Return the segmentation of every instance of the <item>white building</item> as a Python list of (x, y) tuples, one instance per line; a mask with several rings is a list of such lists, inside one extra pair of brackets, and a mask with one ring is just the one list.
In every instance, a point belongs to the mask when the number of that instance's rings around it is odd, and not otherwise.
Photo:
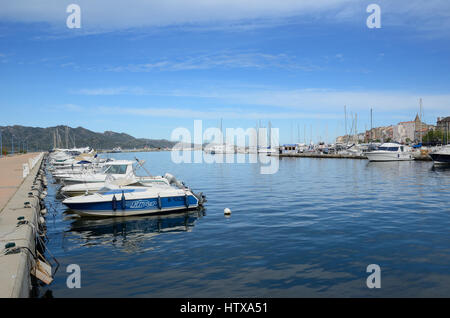
[(415, 132), (416, 128), (415, 121), (410, 121), (406, 122), (401, 122), (394, 126), (393, 127), (393, 137), (394, 141), (401, 143), (406, 143), (407, 141), (411, 142), (415, 140)]

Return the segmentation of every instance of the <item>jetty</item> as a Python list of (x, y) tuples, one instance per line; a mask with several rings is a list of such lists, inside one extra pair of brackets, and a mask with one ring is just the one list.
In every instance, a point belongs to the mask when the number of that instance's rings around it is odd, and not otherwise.
[(36, 237), (42, 230), (42, 217), (43, 209), (41, 204), (45, 180), (41, 167), (45, 153), (30, 153), (11, 156), (1, 156), (0, 161), (0, 290), (0, 298), (26, 298), (31, 296), (33, 276), (37, 276), (45, 280), (49, 276), (47, 264), (38, 257), (39, 251), (36, 245)]
[[(312, 158), (335, 159), (368, 159), (364, 154), (360, 155), (331, 154), (327, 154), (312, 152), (310, 153), (294, 153), (272, 154), (267, 154), (270, 156), (276, 156), (280, 158), (286, 157), (301, 158)], [(414, 153), (414, 159), (417, 161), (432, 161), (431, 157), (428, 154)]]
[(281, 158), (284, 157), (290, 157), (309, 158), (323, 158), (344, 159), (367, 159), (367, 157), (362, 155), (353, 155), (333, 154), (329, 154), (317, 153), (314, 152), (310, 153), (293, 153), (273, 154), (268, 154), (272, 156), (277, 156)]

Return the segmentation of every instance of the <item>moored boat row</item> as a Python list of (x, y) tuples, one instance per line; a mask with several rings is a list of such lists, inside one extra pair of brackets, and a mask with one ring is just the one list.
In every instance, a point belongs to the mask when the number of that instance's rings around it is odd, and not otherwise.
[(201, 193), (195, 193), (182, 182), (178, 181), (173, 175), (167, 173), (163, 176), (139, 176), (135, 173), (144, 163), (136, 158), (136, 162), (127, 160), (101, 159), (88, 148), (84, 153), (95, 158), (89, 161), (85, 156), (82, 163), (78, 161), (81, 154), (62, 150), (55, 151), (49, 157), (50, 170), (56, 181), (62, 184), (60, 191), (64, 199), (62, 203), (78, 215), (97, 216), (122, 216), (150, 214), (196, 209), (202, 206), (206, 201), (205, 196)]

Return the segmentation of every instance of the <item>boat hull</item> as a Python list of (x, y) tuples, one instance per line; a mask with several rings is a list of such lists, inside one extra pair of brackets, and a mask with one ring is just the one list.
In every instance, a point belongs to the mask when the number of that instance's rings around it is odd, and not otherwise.
[(437, 164), (450, 164), (450, 155), (448, 154), (431, 153), (430, 156), (436, 165)]
[(80, 215), (93, 216), (126, 216), (165, 213), (176, 211), (195, 209), (199, 207), (198, 200), (194, 195), (185, 196), (165, 197), (157, 198), (136, 199), (126, 200), (120, 200), (120, 196), (115, 202), (111, 201), (95, 202), (63, 202), (67, 207), (74, 212)]
[(401, 153), (391, 153), (377, 152), (373, 152), (371, 153), (367, 153), (365, 154), (369, 161), (379, 162), (394, 161), (409, 161), (414, 160), (414, 158), (411, 154)]

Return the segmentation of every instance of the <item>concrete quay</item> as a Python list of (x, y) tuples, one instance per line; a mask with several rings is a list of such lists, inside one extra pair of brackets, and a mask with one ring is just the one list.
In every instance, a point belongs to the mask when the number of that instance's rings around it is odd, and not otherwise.
[[(367, 157), (363, 155), (351, 155), (331, 154), (309, 153), (288, 153), (284, 154), (268, 154), (272, 156), (277, 156), (281, 158), (285, 157), (308, 158), (340, 159), (367, 159)], [(419, 153), (413, 155), (415, 161), (432, 161), (431, 157)]]
[(277, 156), (281, 158), (285, 157), (289, 157), (310, 158), (324, 158), (343, 159), (367, 159), (367, 157), (365, 156), (355, 155), (351, 155), (331, 154), (309, 153), (286, 153), (284, 154), (269, 154), (272, 156)]
[[(32, 286), (31, 274), (34, 269), (34, 276), (39, 270), (41, 262), (37, 261), (38, 249), (36, 245), (36, 237), (42, 229), (42, 219), (41, 199), (44, 194), (43, 190), (45, 183), (41, 168), (44, 153), (36, 153), (6, 157), (1, 157), (0, 162), (0, 298), (23, 298), (30, 297)], [(27, 175), (24, 179), (24, 163), (29, 170)]]

